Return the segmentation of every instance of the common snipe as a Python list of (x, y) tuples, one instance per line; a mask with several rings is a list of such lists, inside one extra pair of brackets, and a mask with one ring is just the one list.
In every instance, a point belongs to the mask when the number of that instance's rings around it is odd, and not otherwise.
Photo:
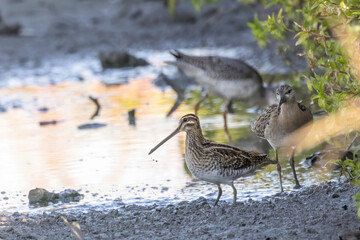
[(199, 118), (193, 114), (187, 114), (180, 119), (178, 127), (167, 137), (152, 149), (149, 154), (153, 153), (157, 149), (163, 144), (178, 133), (181, 132), (186, 132), (185, 151), (185, 161), (190, 172), (197, 178), (218, 185), (218, 196), (215, 202), (216, 206), (222, 194), (222, 190), (220, 184), (225, 184), (230, 185), (233, 189), (233, 203), (236, 203), (237, 192), (233, 181), (240, 177), (253, 173), (254, 171), (262, 166), (269, 164), (274, 164), (277, 162), (270, 160), (266, 154), (250, 151), (245, 151), (235, 147), (206, 140), (203, 135), (200, 125)]

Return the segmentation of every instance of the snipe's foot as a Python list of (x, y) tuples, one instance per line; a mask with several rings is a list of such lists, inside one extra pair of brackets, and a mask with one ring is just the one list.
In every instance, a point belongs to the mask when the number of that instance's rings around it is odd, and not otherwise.
[(296, 185), (292, 188), (295, 189), (300, 189), (302, 187), (299, 183), (298, 185)]

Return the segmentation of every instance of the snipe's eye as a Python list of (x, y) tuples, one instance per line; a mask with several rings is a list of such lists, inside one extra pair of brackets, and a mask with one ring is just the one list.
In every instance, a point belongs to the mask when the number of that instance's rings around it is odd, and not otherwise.
[(290, 94), (292, 90), (291, 89), (288, 91), (287, 92), (286, 94)]
[(184, 117), (183, 122), (187, 122), (187, 120), (189, 119), (185, 118)]

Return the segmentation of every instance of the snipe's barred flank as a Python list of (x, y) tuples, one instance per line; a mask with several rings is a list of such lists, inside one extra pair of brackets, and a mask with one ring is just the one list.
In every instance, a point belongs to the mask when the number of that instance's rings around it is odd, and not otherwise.
[(167, 137), (152, 149), (149, 153), (150, 154), (156, 150), (163, 144), (178, 133), (181, 132), (186, 132), (185, 151), (185, 161), (189, 170), (197, 178), (218, 185), (218, 196), (215, 202), (216, 206), (222, 194), (222, 190), (220, 184), (225, 184), (230, 185), (233, 189), (233, 203), (236, 204), (237, 192), (233, 182), (238, 178), (252, 173), (257, 169), (268, 164), (275, 164), (277, 161), (270, 160), (266, 154), (250, 151), (245, 151), (235, 147), (210, 141), (204, 138), (200, 125), (199, 118), (193, 114), (187, 114), (180, 119), (178, 127)]

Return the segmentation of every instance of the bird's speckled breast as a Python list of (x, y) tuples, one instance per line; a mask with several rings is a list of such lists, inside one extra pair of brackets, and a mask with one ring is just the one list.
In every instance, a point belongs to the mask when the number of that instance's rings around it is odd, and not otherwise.
[(310, 111), (306, 112), (302, 111), (298, 106), (297, 102), (289, 104), (282, 104), (280, 114), (272, 117), (268, 126), (265, 130), (265, 136), (274, 149), (275, 148), (290, 146), (296, 143), (290, 143), (283, 141), (283, 139), (305, 124), (312, 120), (312, 116)]

